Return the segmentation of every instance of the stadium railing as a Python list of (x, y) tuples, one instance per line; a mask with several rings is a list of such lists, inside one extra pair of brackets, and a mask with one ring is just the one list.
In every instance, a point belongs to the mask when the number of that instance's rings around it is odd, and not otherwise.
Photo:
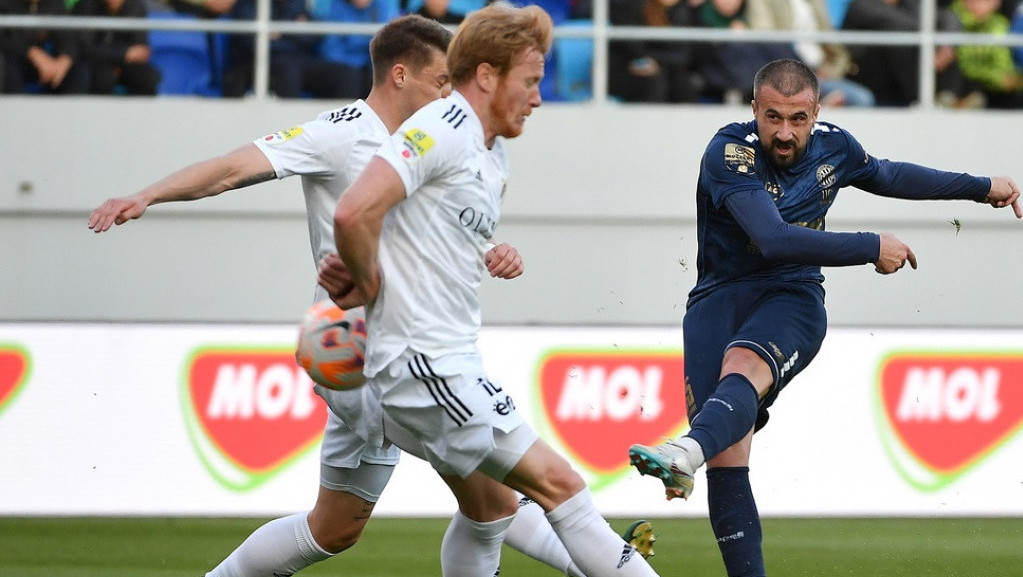
[[(555, 27), (555, 38), (588, 38), (593, 41), (592, 76), (592, 101), (599, 104), (607, 101), (607, 62), (609, 41), (633, 39), (705, 42), (733, 42), (788, 43), (796, 41), (809, 41), (850, 45), (882, 45), (915, 46), (919, 49), (919, 106), (928, 109), (935, 106), (934, 50), (937, 45), (964, 45), (1023, 46), (1023, 34), (1009, 34), (1004, 36), (940, 32), (935, 29), (937, 9), (935, 0), (922, 0), (921, 5), (922, 28), (919, 32), (857, 31), (838, 30), (823, 32), (789, 31), (744, 31), (740, 33), (726, 29), (674, 27), (648, 27), (616, 26), (608, 24), (608, 0), (595, 0), (593, 4), (593, 24), (587, 26), (573, 25)], [(229, 34), (251, 34), (255, 36), (254, 97), (261, 99), (269, 98), (269, 47), (271, 35), (276, 33), (314, 35), (351, 34), (372, 35), (382, 25), (332, 22), (285, 22), (270, 20), (270, 0), (257, 0), (257, 18), (251, 21), (229, 20), (168, 20), (141, 18), (0, 15), (0, 28), (57, 28), (83, 30), (159, 30), (221, 32)]]

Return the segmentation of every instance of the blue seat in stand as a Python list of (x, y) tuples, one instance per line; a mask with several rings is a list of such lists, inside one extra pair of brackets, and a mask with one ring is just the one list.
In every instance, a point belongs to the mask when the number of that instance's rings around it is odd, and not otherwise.
[[(216, 49), (215, 42), (211, 42), (212, 34), (200, 31), (151, 30), (149, 34), (152, 64), (160, 70), (162, 76), (156, 92), (160, 95), (179, 95), (220, 96), (219, 71), (215, 70), (218, 55), (210, 49)], [(196, 20), (196, 16), (167, 11), (156, 11), (148, 13), (150, 19), (159, 19)]]

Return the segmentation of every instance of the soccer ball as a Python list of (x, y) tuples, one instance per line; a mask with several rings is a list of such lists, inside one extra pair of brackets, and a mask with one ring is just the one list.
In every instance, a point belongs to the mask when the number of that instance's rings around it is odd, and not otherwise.
[(366, 328), (364, 308), (360, 307), (344, 311), (329, 299), (315, 304), (306, 311), (301, 324), (296, 351), (296, 361), (316, 383), (332, 390), (346, 390), (358, 387), (366, 381), (363, 371), (366, 342)]

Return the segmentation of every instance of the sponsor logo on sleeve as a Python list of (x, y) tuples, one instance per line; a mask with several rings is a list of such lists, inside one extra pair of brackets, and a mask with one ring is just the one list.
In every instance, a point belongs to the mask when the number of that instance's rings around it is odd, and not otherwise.
[(907, 353), (893, 353), (881, 362), (878, 374), (878, 409), (885, 448), (897, 469), (907, 482), (921, 490), (934, 491), (946, 486), (981, 462), (1018, 433), (1023, 425), (1023, 354)]
[(733, 143), (726, 143), (724, 151), (724, 158), (725, 166), (732, 171), (743, 174), (751, 174), (754, 172), (755, 152), (754, 148)]
[(664, 437), (675, 436), (687, 428), (682, 357), (679, 351), (609, 350), (555, 351), (543, 356), (538, 367), (539, 394), (543, 417), (537, 421), (545, 423), (559, 442), (578, 464), (597, 477), (589, 483), (595, 491), (629, 471), (628, 448), (633, 443), (656, 444)]
[(30, 356), (28, 351), (17, 345), (4, 343), (0, 345), (0, 414), (13, 402), (13, 400), (21, 390), (30, 372)]
[(297, 126), (268, 135), (263, 138), (263, 141), (269, 144), (278, 144), (292, 139), (303, 133), (303, 129), (301, 126)]
[(213, 477), (226, 487), (240, 491), (253, 489), (318, 444), (321, 439), (326, 418), (326, 405), (315, 395), (312, 383), (305, 371), (295, 363), (294, 348), (252, 349), (221, 347), (210, 347), (194, 351), (185, 366), (182, 396), (183, 411), (191, 440), (200, 458)]

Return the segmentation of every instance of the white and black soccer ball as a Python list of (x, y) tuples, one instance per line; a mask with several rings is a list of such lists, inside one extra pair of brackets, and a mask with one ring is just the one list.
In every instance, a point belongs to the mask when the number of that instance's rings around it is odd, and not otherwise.
[(296, 361), (317, 384), (333, 390), (346, 390), (355, 388), (365, 383), (363, 372), (366, 344), (366, 325), (364, 308), (360, 307), (344, 311), (329, 299), (312, 305), (306, 312), (301, 323), (296, 352)]

